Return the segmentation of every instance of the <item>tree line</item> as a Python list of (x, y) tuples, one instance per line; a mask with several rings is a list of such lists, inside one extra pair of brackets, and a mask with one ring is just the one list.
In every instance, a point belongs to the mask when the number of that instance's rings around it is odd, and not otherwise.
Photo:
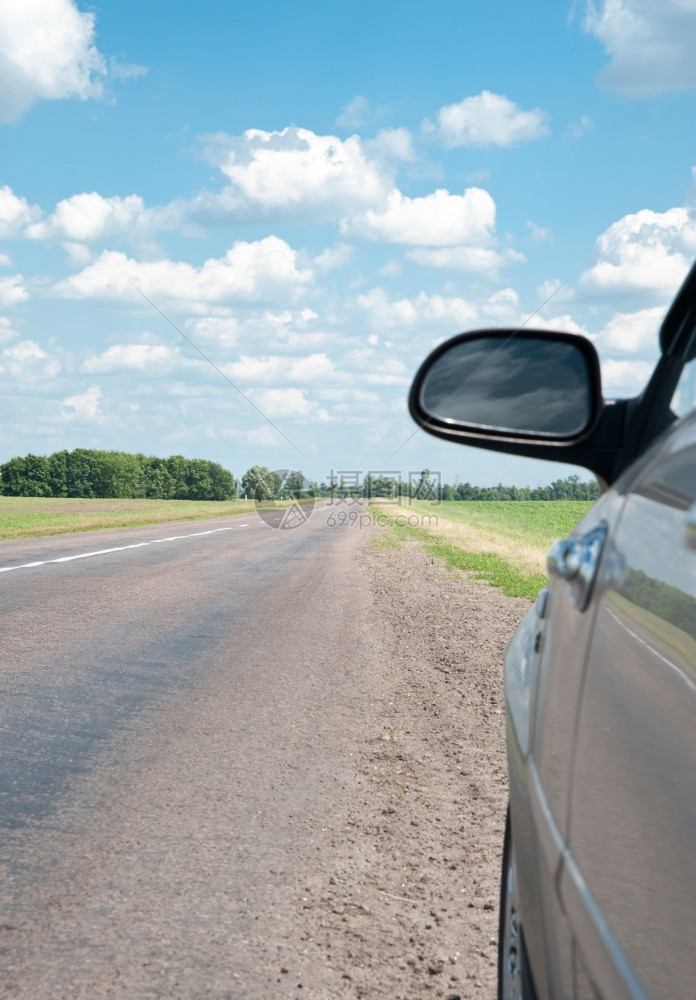
[(522, 487), (498, 485), (493, 487), (477, 487), (467, 482), (451, 486), (446, 483), (442, 489), (442, 500), (541, 500), (545, 501), (570, 500), (595, 501), (599, 496), (599, 488), (596, 480), (582, 482), (577, 474), (563, 479), (554, 480), (550, 485), (531, 488), (527, 486)]
[(369, 473), (361, 480), (358, 473), (352, 473), (349, 479), (330, 477), (328, 482), (310, 482), (300, 470), (285, 472), (282, 477), (265, 466), (255, 465), (249, 468), (238, 484), (232, 474), (218, 463), (202, 459), (188, 459), (178, 454), (165, 459), (141, 454), (78, 448), (56, 452), (48, 457), (30, 454), (13, 458), (0, 466), (0, 494), (8, 496), (217, 500), (232, 500), (240, 496), (261, 500), (319, 497), (383, 498), (410, 498), (437, 501), (595, 500), (600, 495), (596, 481), (582, 482), (577, 474), (541, 487), (494, 486), (490, 487), (475, 486), (470, 483), (443, 484), (426, 469), (408, 480)]
[(433, 501), (455, 501), (478, 500), (496, 501), (539, 500), (547, 501), (560, 500), (595, 501), (600, 494), (596, 480), (584, 482), (575, 474), (542, 487), (523, 487), (498, 485), (493, 487), (479, 487), (467, 482), (453, 485), (441, 483), (426, 469), (408, 481), (369, 473), (360, 482), (356, 472), (348, 479), (333, 477), (327, 482), (318, 483), (308, 481), (301, 471), (290, 472), (282, 478), (265, 466), (254, 465), (242, 476), (242, 495), (258, 500), (295, 498), (300, 499), (309, 496), (343, 498), (409, 498)]
[[(483, 501), (558, 500), (572, 500), (593, 501), (599, 498), (599, 488), (596, 480), (583, 482), (577, 474), (557, 480), (546, 486), (536, 487), (505, 486), (501, 483), (492, 487), (475, 486), (470, 483), (442, 484), (430, 478), (429, 470), (424, 470), (417, 480), (408, 482), (382, 477), (367, 476), (359, 494), (368, 497), (409, 497), (426, 500), (463, 501), (479, 500)], [(334, 495), (342, 495), (345, 491), (333, 483)]]
[(222, 500), (235, 499), (237, 494), (234, 476), (218, 463), (202, 459), (188, 459), (177, 454), (166, 459), (130, 453), (77, 448), (56, 452), (47, 457), (30, 454), (23, 457), (14, 457), (0, 466), (0, 492), (7, 496), (92, 498)]

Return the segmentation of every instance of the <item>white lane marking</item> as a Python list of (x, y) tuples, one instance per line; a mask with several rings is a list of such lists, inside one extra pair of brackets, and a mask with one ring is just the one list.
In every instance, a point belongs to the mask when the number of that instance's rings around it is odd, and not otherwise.
[(675, 671), (689, 688), (696, 691), (696, 685), (684, 671), (657, 651), (648, 643), (629, 628), (619, 619), (615, 613), (608, 608), (606, 608), (607, 613), (630, 635), (649, 650), (654, 655)]
[(178, 536), (171, 536), (133, 544), (88, 552), (59, 558), (36, 561), (14, 566), (0, 567), (0, 573), (29, 568), (33, 568), (49, 564), (56, 564), (108, 554), (168, 542), (203, 536), (249, 526), (247, 522), (246, 524), (236, 525)]

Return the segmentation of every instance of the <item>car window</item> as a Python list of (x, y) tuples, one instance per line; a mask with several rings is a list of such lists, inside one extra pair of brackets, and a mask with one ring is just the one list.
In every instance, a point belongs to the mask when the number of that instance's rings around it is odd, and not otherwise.
[(674, 413), (680, 418), (685, 416), (691, 412), (696, 408), (696, 359), (690, 361), (685, 365), (671, 401), (671, 407)]

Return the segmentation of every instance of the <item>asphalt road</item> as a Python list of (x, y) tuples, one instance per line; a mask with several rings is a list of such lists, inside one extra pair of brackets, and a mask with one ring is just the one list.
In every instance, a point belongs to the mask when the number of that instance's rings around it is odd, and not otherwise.
[(302, 996), (282, 968), (284, 949), (291, 939), (293, 907), (300, 906), (292, 874), (296, 854), (311, 858), (312, 836), (341, 825), (340, 789), (350, 767), (350, 732), (359, 740), (370, 725), (371, 693), (379, 665), (379, 641), (366, 622), (368, 595), (358, 556), (366, 534), (345, 516), (361, 509), (346, 506), (337, 528), (325, 522), (338, 509), (325, 506), (295, 530), (274, 530), (255, 515), (0, 544), (2, 626), (0, 684), (0, 996), (17, 998), (180, 997)]

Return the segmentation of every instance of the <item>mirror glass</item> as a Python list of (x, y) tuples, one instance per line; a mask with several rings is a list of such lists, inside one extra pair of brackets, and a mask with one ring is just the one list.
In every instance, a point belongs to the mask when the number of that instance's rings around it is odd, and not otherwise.
[(560, 437), (575, 437), (588, 426), (592, 416), (592, 382), (585, 353), (572, 342), (555, 340), (545, 334), (518, 336), (504, 331), (499, 334), (489, 333), (453, 344), (433, 362), (423, 381), (420, 396), (421, 405), (428, 415), (447, 421), (489, 428), (493, 430), (524, 432)]

